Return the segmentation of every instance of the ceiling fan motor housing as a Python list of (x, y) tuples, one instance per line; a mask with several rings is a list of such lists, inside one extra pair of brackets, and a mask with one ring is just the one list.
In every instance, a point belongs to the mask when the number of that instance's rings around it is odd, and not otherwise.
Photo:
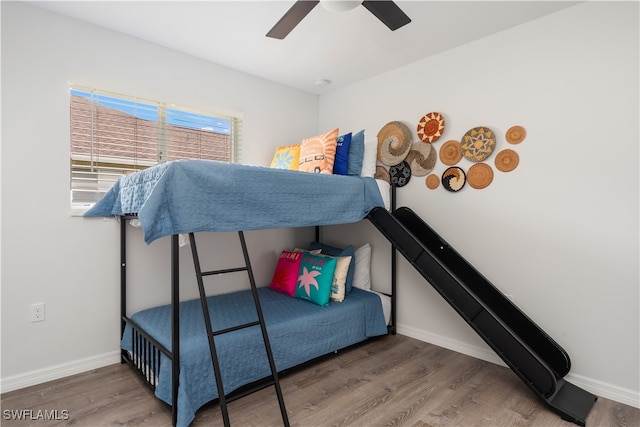
[(321, 0), (320, 3), (325, 9), (334, 12), (344, 12), (355, 9), (357, 7), (362, 4), (362, 0)]

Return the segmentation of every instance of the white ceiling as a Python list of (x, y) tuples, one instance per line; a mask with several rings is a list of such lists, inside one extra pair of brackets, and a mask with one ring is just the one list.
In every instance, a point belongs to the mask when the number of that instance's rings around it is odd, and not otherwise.
[[(321, 94), (390, 70), (571, 6), (579, 2), (549, 1), (401, 1), (396, 2), (413, 21), (393, 33), (362, 6), (347, 12), (330, 12), (319, 5), (283, 40), (267, 38), (266, 34), (295, 1), (285, 1), (55, 1), (33, 2), (37, 6), (161, 45), (219, 64), (312, 93)], [(332, 83), (318, 88), (315, 82), (324, 78)]]

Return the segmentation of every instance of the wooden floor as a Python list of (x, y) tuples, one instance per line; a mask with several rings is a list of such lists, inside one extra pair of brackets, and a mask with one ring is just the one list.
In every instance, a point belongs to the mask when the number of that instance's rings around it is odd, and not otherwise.
[[(290, 423), (294, 426), (405, 426), (416, 427), (441, 426), (574, 426), (548, 410), (509, 369), (479, 360), (404, 336), (383, 336), (281, 377), (281, 381)], [(2, 394), (2, 426), (42, 426), (65, 425), (88, 426), (171, 426), (171, 413), (167, 406), (159, 402), (126, 365), (114, 365), (52, 382)], [(283, 425), (273, 386), (263, 390), (233, 402), (228, 407), (233, 426), (274, 426)], [(587, 427), (606, 426), (640, 426), (640, 410), (599, 397), (587, 419)], [(219, 406), (211, 405), (200, 410), (192, 426), (222, 426)], [(6, 419), (16, 410), (31, 410), (30, 417), (37, 418), (38, 410), (59, 416), (57, 421)]]

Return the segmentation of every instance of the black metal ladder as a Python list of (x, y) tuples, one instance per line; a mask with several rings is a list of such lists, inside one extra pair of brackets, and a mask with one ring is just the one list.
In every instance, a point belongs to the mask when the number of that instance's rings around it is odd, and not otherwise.
[[(225, 426), (230, 426), (227, 405), (227, 398), (224, 391), (214, 337), (220, 335), (255, 326), (260, 326), (265, 347), (271, 371), (271, 380), (265, 386), (273, 385), (276, 391), (284, 426), (288, 427), (289, 423), (284, 401), (272, 352), (253, 274), (243, 232), (238, 231), (244, 257), (245, 266), (236, 268), (208, 271), (201, 271), (194, 233), (190, 233), (189, 237), (204, 318), (218, 394), (223, 421)], [(204, 276), (232, 273), (247, 270), (258, 319), (257, 321), (247, 323), (216, 331), (212, 328), (208, 304), (204, 287)]]

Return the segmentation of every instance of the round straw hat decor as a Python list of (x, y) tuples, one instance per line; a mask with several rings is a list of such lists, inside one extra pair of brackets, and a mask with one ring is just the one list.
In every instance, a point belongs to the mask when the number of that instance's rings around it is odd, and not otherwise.
[(440, 178), (435, 174), (429, 174), (425, 180), (425, 185), (426, 183), (427, 188), (432, 189), (432, 190), (438, 188), (438, 187), (440, 183)]
[(411, 169), (412, 175), (419, 176), (424, 176), (431, 172), (434, 168), (437, 160), (437, 154), (435, 149), (430, 143), (420, 142), (414, 142), (405, 160), (409, 165)]
[(390, 167), (389, 172), (391, 179), (391, 183), (397, 187), (402, 187), (406, 185), (410, 181), (411, 175), (411, 170), (409, 164), (405, 161), (403, 161), (397, 165)]
[(439, 139), (444, 130), (445, 124), (444, 118), (439, 112), (430, 112), (422, 117), (418, 123), (417, 130), (418, 137), (424, 142), (432, 143)]
[(489, 157), (495, 148), (496, 142), (496, 138), (493, 131), (486, 127), (475, 127), (466, 132), (461, 141), (461, 147), (463, 156), (467, 159), (473, 162), (480, 162)]
[(467, 172), (466, 178), (468, 183), (472, 188), (477, 189), (483, 189), (487, 187), (492, 182), (494, 174), (492, 167), (485, 163), (476, 163), (469, 168)]
[(513, 144), (518, 144), (524, 140), (526, 136), (526, 130), (521, 126), (513, 126), (507, 130), (505, 137), (508, 143)]
[(464, 170), (458, 167), (450, 167), (444, 171), (442, 177), (442, 181), (443, 187), (447, 190), (451, 192), (456, 192), (461, 190), (464, 186), (466, 182), (466, 178)]
[(459, 142), (455, 140), (449, 140), (443, 144), (440, 148), (439, 153), (440, 159), (442, 163), (448, 166), (452, 166), (458, 163), (462, 158), (462, 153), (461, 146)]
[(495, 160), (495, 165), (497, 169), (503, 172), (509, 172), (513, 170), (518, 166), (519, 162), (519, 156), (514, 150), (508, 149), (504, 149), (498, 153)]
[(393, 121), (385, 125), (379, 132), (377, 136), (378, 139), (377, 154), (378, 159), (384, 164), (389, 166), (397, 165), (405, 159), (411, 148), (412, 144), (412, 139), (411, 132), (407, 126), (398, 121)]
[(375, 179), (378, 179), (386, 181), (388, 183), (390, 183), (390, 175), (388, 170), (384, 166), (378, 165), (377, 164), (376, 169), (374, 176)]

